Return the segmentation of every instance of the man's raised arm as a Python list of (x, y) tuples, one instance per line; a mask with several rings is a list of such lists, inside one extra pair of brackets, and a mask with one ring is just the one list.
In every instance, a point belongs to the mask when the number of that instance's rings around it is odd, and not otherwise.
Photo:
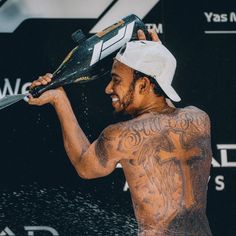
[[(79, 175), (83, 178), (95, 178), (107, 175), (114, 170), (119, 159), (118, 153), (115, 150), (116, 143), (116, 139), (117, 125), (110, 126), (103, 131), (99, 137), (95, 142), (91, 144), (84, 133), (80, 127), (72, 109), (71, 105), (62, 87), (57, 89), (51, 90), (45, 92), (38, 98), (29, 98), (29, 104), (34, 105), (38, 105), (40, 106), (49, 103), (53, 105), (57, 113), (61, 125), (65, 149), (69, 158)], [(37, 80), (33, 82), (32, 86), (38, 86), (50, 82), (52, 77), (51, 74), (47, 74), (44, 76), (42, 76)]]

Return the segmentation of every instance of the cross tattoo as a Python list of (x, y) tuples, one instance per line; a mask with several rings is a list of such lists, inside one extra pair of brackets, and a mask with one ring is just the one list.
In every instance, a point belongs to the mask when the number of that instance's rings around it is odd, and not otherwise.
[(184, 203), (187, 208), (189, 208), (193, 205), (195, 204), (195, 200), (191, 182), (190, 168), (187, 162), (187, 161), (192, 159), (194, 157), (200, 156), (201, 154), (201, 149), (196, 147), (185, 149), (183, 148), (180, 140), (181, 138), (181, 134), (177, 134), (171, 131), (170, 131), (168, 135), (168, 139), (170, 139), (173, 144), (174, 148), (171, 152), (160, 150), (159, 153), (161, 160), (166, 162), (167, 161), (173, 159), (173, 158), (179, 161), (180, 165), (181, 173), (182, 171), (184, 190)]

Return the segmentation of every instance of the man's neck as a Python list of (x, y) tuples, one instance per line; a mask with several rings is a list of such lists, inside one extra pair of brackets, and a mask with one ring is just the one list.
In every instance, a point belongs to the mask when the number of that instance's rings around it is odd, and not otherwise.
[(171, 113), (175, 111), (175, 108), (168, 105), (165, 98), (163, 97), (157, 97), (156, 95), (155, 99), (148, 99), (149, 101), (146, 100), (142, 107), (141, 108), (141, 109), (137, 111), (138, 112), (134, 115), (135, 117), (148, 113), (153, 113), (166, 114)]

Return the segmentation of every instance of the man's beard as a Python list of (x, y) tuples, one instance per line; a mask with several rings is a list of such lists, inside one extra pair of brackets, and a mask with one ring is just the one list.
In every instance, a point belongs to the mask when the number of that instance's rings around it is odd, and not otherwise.
[(122, 109), (123, 110), (117, 111), (115, 109), (113, 113), (116, 118), (120, 118), (127, 120), (125, 119), (130, 119), (132, 114), (128, 114), (126, 110), (126, 109), (129, 105), (133, 103), (134, 95), (134, 91), (135, 83), (136, 82), (132, 81), (127, 92), (124, 96), (122, 100), (124, 101), (122, 102), (120, 102), (120, 107), (121, 105)]

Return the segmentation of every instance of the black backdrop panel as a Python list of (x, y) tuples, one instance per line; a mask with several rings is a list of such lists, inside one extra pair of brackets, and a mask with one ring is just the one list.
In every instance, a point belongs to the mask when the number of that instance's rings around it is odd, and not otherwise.
[[(142, 7), (142, 1), (138, 1), (135, 7), (127, 1), (103, 1), (99, 3), (90, 1), (26, 1), (9, 1), (0, 1), (0, 96), (24, 92), (29, 82), (47, 72), (52, 72), (75, 45), (69, 36), (80, 27), (88, 38), (92, 35), (90, 29), (111, 25), (115, 16), (119, 19), (129, 13), (139, 13), (148, 27), (156, 29), (161, 40), (176, 56), (178, 64), (174, 82), (174, 86), (182, 98), (181, 102), (175, 105), (179, 107), (194, 105), (204, 110), (209, 114), (212, 124), (212, 138), (213, 160), (209, 183), (207, 213), (214, 236), (234, 236), (236, 229), (234, 221), (236, 214), (236, 188), (234, 183), (236, 166), (235, 114), (236, 88), (235, 76), (236, 72), (236, 4), (235, 0), (222, 1), (218, 0), (193, 1), (149, 0)], [(129, 191), (121, 168), (117, 168), (110, 176), (94, 180), (83, 180), (77, 176), (64, 151), (59, 122), (53, 109), (49, 104), (43, 107), (30, 107), (23, 101), (0, 111), (0, 167), (0, 235), (89, 235), (136, 235), (137, 227), (134, 217)], [(111, 76), (107, 76), (87, 84), (69, 86), (65, 88), (71, 101), (76, 115), (83, 129), (91, 141), (95, 140), (103, 129), (109, 124), (117, 122), (121, 119), (114, 116), (110, 98), (103, 92)], [(112, 56), (104, 62), (104, 67), (111, 68)], [(76, 17), (76, 6), (79, 10)]]

